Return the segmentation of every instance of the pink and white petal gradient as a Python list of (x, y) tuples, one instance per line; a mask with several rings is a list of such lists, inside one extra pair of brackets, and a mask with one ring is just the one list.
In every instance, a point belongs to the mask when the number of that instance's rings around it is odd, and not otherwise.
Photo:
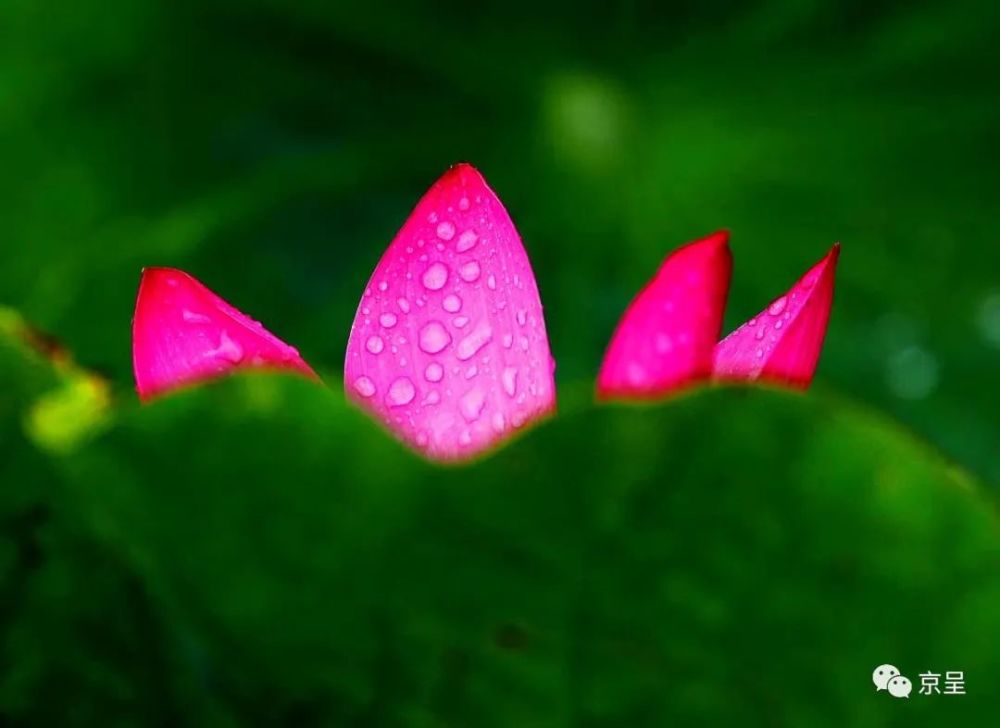
[(656, 275), (629, 305), (612, 337), (598, 376), (597, 393), (599, 399), (642, 399), (655, 397), (711, 377), (713, 350), (720, 334), (732, 268), (732, 257), (728, 247), (728, 232), (721, 231), (682, 247), (667, 256)]
[(802, 389), (808, 388), (814, 375), (826, 333), (833, 298), (835, 273), (840, 247), (836, 243), (823, 259), (816, 264), (784, 295), (777, 298), (762, 312), (738, 328), (717, 345), (714, 356), (714, 376), (724, 381), (767, 381)]
[(453, 461), (474, 457), (555, 408), (554, 361), (550, 354), (542, 308), (532, 268), (518, 234), (503, 205), (474, 167), (460, 163), (444, 174), (422, 198), (380, 260), (364, 292), (351, 331), (345, 362), (345, 387), (347, 395), (382, 422), (404, 442), (434, 460)]
[(271, 334), (260, 324), (237, 310), (187, 273), (172, 268), (146, 268), (142, 274), (133, 322), (133, 361), (137, 390), (141, 399), (145, 401), (182, 386), (221, 376), (238, 369), (256, 368), (292, 370), (314, 379), (319, 379), (299, 355), (298, 351)]

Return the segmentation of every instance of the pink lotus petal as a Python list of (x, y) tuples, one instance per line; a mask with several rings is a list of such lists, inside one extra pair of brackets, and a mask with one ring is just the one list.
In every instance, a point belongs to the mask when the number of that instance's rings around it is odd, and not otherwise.
[(226, 374), (235, 369), (264, 368), (295, 370), (311, 378), (319, 378), (301, 358), (297, 350), (278, 339), (256, 322), (234, 308), (191, 276), (179, 270), (167, 268), (146, 268), (142, 274), (133, 322), (133, 360), (137, 389), (141, 399), (146, 400), (181, 386)]
[(815, 265), (784, 295), (774, 300), (764, 311), (741, 326), (717, 345), (714, 358), (714, 375), (719, 380), (742, 381), (759, 379), (806, 389), (813, 378), (825, 336), (833, 297), (835, 273), (840, 247), (836, 243), (824, 258)]
[(461, 163), (444, 174), (422, 198), (377, 265), (362, 298), (351, 331), (345, 362), (345, 390), (360, 406), (373, 414), (403, 441), (436, 460), (456, 460), (474, 456), (555, 408), (554, 368), (534, 274), (519, 237), (503, 205), (474, 167)]
[(680, 248), (666, 258), (655, 276), (630, 304), (613, 335), (598, 376), (597, 393), (600, 399), (616, 398), (639, 399), (655, 397), (711, 376), (713, 349), (720, 333), (732, 267), (732, 259), (728, 246), (728, 233), (722, 231)]

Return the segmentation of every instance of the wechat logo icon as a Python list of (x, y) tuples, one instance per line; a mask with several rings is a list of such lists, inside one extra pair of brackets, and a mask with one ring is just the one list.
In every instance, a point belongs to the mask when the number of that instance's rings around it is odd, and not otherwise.
[(892, 665), (885, 664), (876, 667), (872, 674), (872, 680), (876, 687), (876, 692), (885, 690), (891, 695), (896, 698), (908, 698), (912, 690), (912, 684), (909, 679), (901, 675), (899, 669)]

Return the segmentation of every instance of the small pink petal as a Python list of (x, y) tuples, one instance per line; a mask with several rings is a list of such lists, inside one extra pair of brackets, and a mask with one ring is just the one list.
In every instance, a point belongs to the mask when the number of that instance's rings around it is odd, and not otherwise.
[(717, 379), (732, 381), (764, 380), (804, 389), (808, 387), (814, 375), (826, 332), (833, 298), (835, 273), (840, 247), (838, 243), (785, 294), (776, 299), (762, 312), (738, 328), (716, 346), (714, 360), (714, 374)]
[(297, 350), (278, 339), (256, 322), (234, 308), (191, 276), (179, 270), (167, 268), (146, 268), (142, 274), (133, 322), (133, 363), (138, 393), (143, 401), (184, 385), (220, 376), (237, 369), (262, 368), (295, 370), (315, 380), (319, 378), (301, 358)]
[(518, 234), (503, 205), (475, 168), (461, 163), (444, 174), (422, 198), (377, 265), (362, 298), (351, 331), (345, 362), (346, 394), (381, 421), (404, 442), (437, 460), (461, 460), (478, 454), (555, 408), (554, 370), (535, 276)]
[(667, 256), (655, 277), (640, 292), (628, 307), (611, 339), (597, 381), (598, 398), (642, 399), (656, 397), (711, 376), (713, 350), (719, 335), (732, 269), (732, 258), (728, 246), (728, 233), (722, 231), (682, 247)]

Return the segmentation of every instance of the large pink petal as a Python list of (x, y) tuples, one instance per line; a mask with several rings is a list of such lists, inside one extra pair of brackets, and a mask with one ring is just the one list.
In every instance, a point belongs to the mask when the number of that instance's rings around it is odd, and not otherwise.
[(833, 298), (835, 273), (840, 247), (836, 243), (823, 259), (816, 264), (785, 294), (774, 300), (766, 309), (731, 333), (715, 347), (714, 374), (717, 379), (733, 381), (763, 380), (806, 389), (813, 378), (825, 336)]
[(167, 268), (146, 268), (142, 274), (133, 322), (133, 360), (137, 389), (141, 399), (146, 400), (180, 386), (223, 375), (235, 369), (262, 368), (294, 370), (312, 378), (317, 378), (314, 372), (301, 358), (297, 350), (278, 339), (256, 322), (234, 308), (191, 276), (179, 270)]
[(377, 265), (362, 298), (351, 331), (345, 362), (345, 387), (348, 395), (382, 422), (403, 441), (436, 460), (455, 460), (474, 456), (555, 407), (554, 369), (534, 273), (507, 211), (476, 169), (461, 163), (444, 174), (422, 198)]
[(723, 231), (689, 244), (673, 252), (665, 259), (656, 275), (629, 305), (613, 335), (598, 377), (597, 390), (599, 398), (642, 399), (656, 397), (694, 382), (710, 378), (712, 369), (712, 352), (719, 337), (732, 268), (732, 259), (728, 246), (728, 234)]

